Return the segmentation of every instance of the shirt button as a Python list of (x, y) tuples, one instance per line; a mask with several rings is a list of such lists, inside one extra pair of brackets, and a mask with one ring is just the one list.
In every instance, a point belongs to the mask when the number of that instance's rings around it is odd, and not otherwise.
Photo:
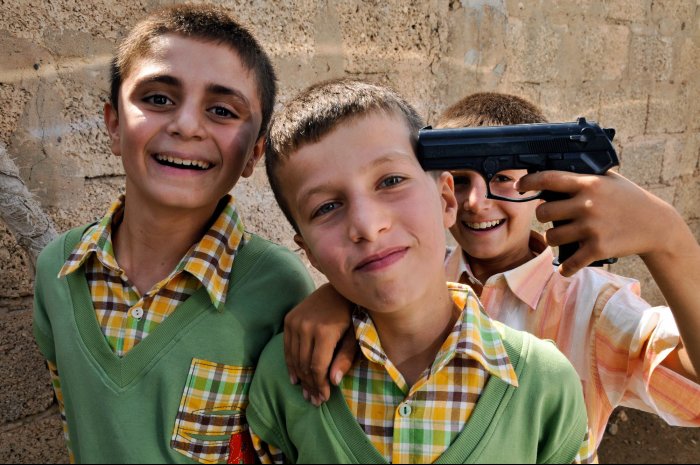
[(138, 307), (134, 308), (133, 308), (131, 312), (133, 318), (140, 321), (143, 316), (144, 312), (142, 308)]
[(407, 403), (402, 403), (399, 407), (399, 412), (400, 416), (405, 418), (410, 416), (412, 412), (412, 410), (411, 406)]

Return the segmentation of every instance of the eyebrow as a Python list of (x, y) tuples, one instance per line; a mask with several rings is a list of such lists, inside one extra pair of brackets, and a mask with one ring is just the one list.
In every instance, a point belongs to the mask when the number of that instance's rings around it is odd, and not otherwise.
[[(250, 103), (244, 94), (239, 90), (218, 84), (212, 84), (207, 84), (206, 92), (210, 94), (225, 96), (232, 96), (242, 101), (246, 106), (250, 106)], [(180, 79), (170, 75), (152, 75), (144, 78), (137, 83), (137, 86), (153, 83), (158, 83), (173, 87), (182, 87), (182, 83)]]
[[(375, 160), (369, 164), (368, 168), (372, 169), (387, 163), (405, 160), (408, 155), (407, 153), (401, 151), (391, 150), (389, 153)], [(299, 205), (304, 205), (304, 202), (316, 194), (334, 190), (334, 184), (330, 182), (314, 187), (303, 193), (296, 198)]]

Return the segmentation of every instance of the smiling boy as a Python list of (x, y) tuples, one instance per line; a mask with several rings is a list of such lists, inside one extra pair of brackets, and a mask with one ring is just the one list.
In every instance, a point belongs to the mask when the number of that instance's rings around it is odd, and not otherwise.
[(423, 123), (413, 108), (392, 90), (357, 81), (341, 80), (316, 84), (295, 98), (274, 118), (266, 155), (267, 173), (279, 204), (297, 232), (295, 241), (341, 294), (356, 305), (353, 315), (354, 333), (362, 351), (338, 389), (333, 390), (327, 403), (318, 409), (305, 401), (300, 388), (288, 383), (281, 335), (272, 341), (263, 354), (251, 390), (248, 417), (262, 462), (341, 463), (429, 463), (572, 462), (585, 436), (586, 422), (577, 375), (553, 345), (490, 321), (469, 286), (447, 284), (444, 266), (445, 228), (453, 224), (457, 207), (450, 173), (425, 174), (415, 156), (416, 135)]
[[(229, 192), (241, 177), (250, 177), (264, 149), (264, 138), (276, 96), (275, 73), (268, 57), (250, 33), (219, 8), (203, 6), (180, 6), (156, 12), (134, 27), (122, 43), (113, 64), (111, 97), (103, 112), (113, 154), (122, 158), (126, 179), (126, 193), (115, 202), (101, 222), (70, 231), (48, 246), (39, 259), (36, 278), (34, 333), (40, 349), (48, 361), (61, 411), (72, 462), (205, 463), (252, 461), (254, 457), (245, 414), (252, 375), (262, 348), (280, 329), (284, 314), (313, 288), (300, 260), (288, 251), (247, 233)], [(269, 293), (272, 287), (285, 291)]]
[[(672, 425), (700, 427), (700, 387), (697, 368), (700, 364), (700, 314), (697, 310), (700, 293), (696, 278), (700, 265), (700, 246), (676, 209), (614, 172), (601, 176), (554, 172), (527, 174), (527, 170), (509, 170), (492, 179), (490, 189), (511, 189), (500, 194), (510, 199), (532, 191), (551, 190), (571, 194), (571, 199), (553, 202), (532, 201), (520, 203), (488, 199), (486, 181), (474, 171), (454, 171), (458, 210), (456, 223), (450, 229), (459, 245), (446, 259), (447, 279), (470, 285), (478, 294), (489, 316), (509, 326), (554, 341), (576, 368), (584, 391), (588, 415), (590, 435), (577, 460), (584, 462), (597, 461), (597, 449), (614, 408), (620, 405), (653, 412)], [(293, 376), (300, 374), (311, 399), (318, 404), (327, 399), (328, 370), (335, 346), (348, 326), (351, 304), (340, 299), (331, 286), (323, 287), (288, 317), (285, 333), (295, 360), (289, 363)], [(517, 96), (494, 93), (480, 93), (466, 97), (445, 111), (436, 125), (443, 128), (545, 123), (541, 109)], [(639, 253), (670, 305), (654, 307), (640, 297), (641, 290), (638, 281), (584, 265), (596, 260)], [(566, 244), (580, 241), (579, 251), (556, 270), (550, 245)], [(338, 385), (354, 353), (351, 347), (340, 352), (331, 372), (333, 383)], [(530, 229), (535, 219), (545, 222), (560, 220), (570, 224), (548, 230), (545, 237)]]
[[(676, 209), (614, 172), (603, 177), (562, 173), (540, 173), (527, 176), (527, 170), (514, 170), (508, 173), (512, 190), (556, 190), (571, 194), (572, 200), (543, 203), (539, 201), (520, 203), (486, 199), (486, 183), (476, 172), (454, 172), (459, 209), (458, 220), (450, 230), (459, 244), (447, 260), (448, 277), (475, 287), (490, 317), (511, 326), (554, 341), (578, 371), (585, 393), (592, 442), (587, 455), (582, 450), (582, 460), (595, 460), (608, 420), (614, 408), (621, 405), (655, 413), (671, 425), (700, 427), (700, 385), (696, 367), (700, 366), (700, 315), (697, 304), (700, 294), (695, 277), (700, 269), (700, 247)], [(436, 126), (447, 128), (540, 123), (546, 120), (540, 109), (515, 95), (492, 93), (470, 94), (444, 112)], [(642, 299), (638, 281), (582, 265), (611, 256), (624, 256), (638, 253), (649, 269), (670, 305), (654, 307)], [(552, 246), (581, 241), (580, 251), (564, 263), (560, 274), (553, 265)], [(559, 220), (573, 221), (567, 225), (548, 230), (545, 237), (530, 228), (536, 218), (544, 222)]]

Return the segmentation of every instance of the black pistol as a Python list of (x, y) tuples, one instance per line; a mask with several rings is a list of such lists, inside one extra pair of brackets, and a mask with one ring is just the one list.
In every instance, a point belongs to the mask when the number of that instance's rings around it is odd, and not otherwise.
[[(525, 195), (505, 195), (490, 187), (501, 171), (526, 169), (530, 173), (548, 170), (566, 171), (575, 173), (603, 175), (611, 168), (620, 164), (612, 143), (615, 133), (615, 129), (603, 128), (580, 117), (575, 123), (554, 123), (448, 129), (425, 128), (420, 131), (418, 141), (418, 158), (424, 170), (440, 170), (444, 171), (469, 170), (477, 172), (485, 179), (489, 198), (517, 202), (530, 201), (535, 199), (552, 200), (566, 198), (565, 194), (544, 191)], [(563, 262), (577, 251), (578, 243), (561, 245), (555, 264)], [(589, 266), (599, 266), (615, 263), (617, 259), (611, 258), (593, 263)], [(554, 222), (556, 226), (564, 222)]]

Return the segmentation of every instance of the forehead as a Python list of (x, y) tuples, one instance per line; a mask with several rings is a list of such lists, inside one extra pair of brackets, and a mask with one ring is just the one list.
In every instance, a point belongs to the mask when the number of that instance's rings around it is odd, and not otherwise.
[(339, 189), (364, 176), (372, 176), (375, 170), (399, 168), (422, 171), (415, 155), (411, 134), (405, 121), (401, 117), (378, 111), (342, 122), (336, 128), (316, 142), (307, 144), (296, 150), (280, 168), (279, 177), (282, 181), (288, 198), (294, 203), (299, 200), (308, 192), (323, 186), (329, 190)]
[(247, 67), (242, 61), (238, 52), (228, 45), (200, 39), (186, 37), (176, 34), (168, 34), (152, 39), (128, 65), (123, 77), (123, 82), (138, 80), (146, 76), (155, 74), (176, 75), (184, 84), (193, 86), (207, 84), (219, 85), (236, 89), (244, 93), (249, 101), (260, 108), (255, 72)]

